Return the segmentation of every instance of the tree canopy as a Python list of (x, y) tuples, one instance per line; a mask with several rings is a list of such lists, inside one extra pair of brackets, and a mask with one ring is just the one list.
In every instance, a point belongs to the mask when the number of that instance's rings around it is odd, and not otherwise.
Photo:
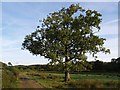
[(100, 24), (102, 20), (101, 16), (102, 16), (98, 11), (92, 10), (86, 10), (82, 8), (79, 4), (72, 4), (67, 8), (63, 8), (58, 11), (51, 13), (45, 18), (42, 21), (41, 19), (42, 24), (41, 26), (37, 26), (37, 27), (36, 31), (26, 36), (24, 41), (22, 44), (23, 48), (28, 50), (34, 55), (39, 55), (49, 59), (51, 64), (58, 64), (58, 63), (64, 66), (65, 72), (65, 77), (67, 82), (69, 74), (68, 73), (72, 64), (75, 64), (79, 66), (83, 67), (87, 66), (87, 58), (86, 53), (90, 53), (93, 57), (97, 58), (96, 54), (99, 52), (108, 53), (110, 53), (110, 50), (105, 48), (103, 45), (105, 40), (107, 39), (103, 38), (102, 38), (95, 34), (100, 30)]

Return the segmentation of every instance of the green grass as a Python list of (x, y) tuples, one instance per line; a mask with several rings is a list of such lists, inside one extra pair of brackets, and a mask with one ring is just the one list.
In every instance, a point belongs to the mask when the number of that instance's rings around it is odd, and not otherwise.
[(88, 74), (72, 74), (71, 77), (76, 80), (83, 79), (93, 79), (102, 80), (100, 79), (105, 80), (114, 80), (112, 79), (116, 80), (120, 79), (119, 77), (115, 76), (104, 75), (100, 75)]
[(17, 76), (19, 72), (16, 68), (7, 66), (8, 65), (4, 65), (2, 71), (2, 88), (17, 88), (18, 86), (18, 80)]
[(120, 74), (114, 73), (88, 73), (74, 74), (70, 74), (71, 76), (71, 81), (67, 82), (68, 83), (64, 82), (64, 74), (53, 73), (39, 72), (41, 73), (36, 72), (35, 71), (33, 75), (33, 72), (31, 75), (28, 71), (27, 75), (28, 74), (30, 78), (31, 76), (31, 79), (33, 79), (40, 83), (44, 88), (116, 88), (120, 87), (120, 78), (119, 76)]
[(0, 90), (2, 86), (2, 69), (0, 67)]

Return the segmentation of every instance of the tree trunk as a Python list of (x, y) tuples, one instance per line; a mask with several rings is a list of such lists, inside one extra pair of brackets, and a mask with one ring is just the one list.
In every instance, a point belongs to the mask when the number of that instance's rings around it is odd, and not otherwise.
[(70, 76), (69, 71), (65, 71), (65, 82), (69, 81), (70, 80)]
[(65, 48), (66, 57), (65, 55), (65, 80), (64, 78), (65, 82), (66, 82), (70, 80), (69, 67), (69, 61), (68, 56), (67, 45)]
[(70, 80), (69, 67), (69, 61), (66, 55), (65, 60), (65, 82), (69, 81)]

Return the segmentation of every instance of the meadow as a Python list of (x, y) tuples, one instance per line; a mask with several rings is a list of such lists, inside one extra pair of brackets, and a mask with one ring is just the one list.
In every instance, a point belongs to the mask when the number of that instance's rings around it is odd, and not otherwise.
[[(51, 88), (57, 89), (66, 88), (74, 89), (79, 88), (86, 88), (90, 89), (95, 88), (93, 89), (100, 88), (109, 88), (107, 89), (113, 88), (115, 89), (120, 88), (120, 73), (118, 72), (93, 72), (89, 71), (85, 72), (71, 72), (70, 74), (71, 80), (67, 82), (64, 82), (64, 72), (56, 71), (51, 70), (53, 71), (46, 70), (49, 68), (40, 69), (40, 70), (35, 68), (35, 66), (33, 69), (33, 66), (8, 66), (5, 64), (3, 64), (3, 68), (2, 73), (3, 77), (2, 78), (2, 87), (5, 88), (21, 88), (33, 86), (35, 86), (31, 88), (36, 88), (38, 87), (46, 89)], [(23, 85), (23, 87), (21, 87), (21, 86), (21, 81)], [(27, 84), (28, 82), (30, 84)], [(44, 67), (46, 67), (45, 65)], [(25, 82), (26, 84), (24, 84)]]
[(40, 72), (30, 71), (28, 72), (24, 72), (29, 78), (35, 80), (41, 85), (45, 88), (120, 88), (120, 74), (118, 73), (87, 73), (85, 72), (86, 73), (82, 72), (77, 74), (70, 74), (71, 76), (71, 80), (68, 82), (64, 82), (64, 73), (58, 73), (44, 72)]

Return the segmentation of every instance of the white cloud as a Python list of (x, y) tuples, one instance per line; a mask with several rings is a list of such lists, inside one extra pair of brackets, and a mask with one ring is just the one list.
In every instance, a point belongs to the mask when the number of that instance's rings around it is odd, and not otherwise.
[(103, 25), (111, 24), (118, 23), (119, 20), (120, 22), (120, 19), (116, 19), (103, 23)]
[(3, 56), (2, 57), (2, 61), (6, 63), (10, 62), (14, 65), (20, 65), (21, 64), (25, 65), (36, 64), (45, 64), (49, 61), (48, 60), (42, 57), (38, 56), (34, 56), (30, 53), (27, 51), (22, 50), (19, 48), (12, 48), (14, 49), (9, 49), (2, 52)]

